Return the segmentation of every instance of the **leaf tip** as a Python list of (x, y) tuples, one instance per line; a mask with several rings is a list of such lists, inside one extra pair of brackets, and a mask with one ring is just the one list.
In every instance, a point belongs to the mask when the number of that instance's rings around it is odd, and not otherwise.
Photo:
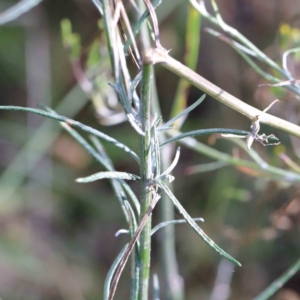
[(75, 182), (82, 183), (84, 182), (84, 178), (79, 178), (75, 179)]

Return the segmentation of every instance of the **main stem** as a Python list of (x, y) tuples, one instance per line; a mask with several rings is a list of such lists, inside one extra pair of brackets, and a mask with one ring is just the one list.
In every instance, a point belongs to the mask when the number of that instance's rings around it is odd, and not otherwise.
[[(152, 66), (146, 63), (143, 67), (142, 87), (141, 94), (141, 106), (140, 113), (142, 128), (145, 133), (145, 136), (141, 136), (140, 140), (141, 174), (141, 202), (140, 221), (146, 213), (152, 200), (153, 194), (149, 184), (152, 179), (152, 168), (151, 145), (151, 96), (152, 74)], [(140, 279), (138, 299), (141, 300), (148, 300), (149, 276), (150, 271), (151, 233), (151, 215), (140, 235)]]

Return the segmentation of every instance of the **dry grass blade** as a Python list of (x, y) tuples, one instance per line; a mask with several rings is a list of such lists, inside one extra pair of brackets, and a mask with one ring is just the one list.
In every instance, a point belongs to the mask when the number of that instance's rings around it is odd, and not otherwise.
[(115, 11), (114, 16), (114, 20), (116, 23), (116, 19), (120, 31), (123, 42), (124, 43), (126, 43), (127, 39), (126, 32), (125, 34), (121, 20), (120, 16), (121, 17), (125, 24), (129, 35), (131, 39), (133, 46), (135, 52), (136, 58), (135, 57), (132, 50), (130, 46), (129, 45), (128, 51), (131, 58), (133, 62), (137, 67), (139, 70), (140, 68), (140, 60), (141, 62), (140, 56), (134, 36), (131, 27), (126, 11), (123, 4), (120, 0), (117, 0), (117, 5), (115, 0), (114, 3), (113, 1)]
[(146, 213), (142, 219), (137, 229), (121, 259), (120, 263), (117, 268), (114, 275), (111, 286), (111, 290), (109, 298), (109, 300), (113, 300), (119, 280), (122, 273), (129, 257), (139, 236), (150, 216), (156, 204), (160, 198), (160, 196), (156, 195), (153, 199)]
[(160, 42), (159, 35), (159, 30), (157, 17), (154, 9), (150, 1), (148, 0), (144, 0), (144, 2), (150, 14), (151, 21), (153, 26), (153, 30), (155, 35), (155, 41), (157, 49), (162, 47)]

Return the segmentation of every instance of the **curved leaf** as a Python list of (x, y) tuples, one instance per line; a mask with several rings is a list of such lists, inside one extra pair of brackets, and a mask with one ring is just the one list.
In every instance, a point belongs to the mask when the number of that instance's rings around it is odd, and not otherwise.
[(30, 108), (15, 106), (0, 106), (0, 110), (8, 110), (21, 111), (25, 112), (32, 113), (53, 119), (58, 121), (67, 123), (69, 126), (76, 127), (82, 130), (105, 140), (113, 144), (117, 147), (122, 149), (126, 152), (127, 152), (138, 162), (139, 162), (139, 158), (136, 153), (133, 152), (130, 148), (111, 137), (91, 127), (74, 120), (68, 118), (64, 116), (59, 115), (55, 113), (49, 113), (39, 109)]
[(84, 183), (94, 182), (94, 181), (102, 179), (107, 179), (134, 180), (140, 180), (140, 177), (136, 175), (124, 172), (120, 172), (114, 171), (115, 172), (106, 171), (104, 172), (99, 172), (87, 177), (81, 178), (76, 179), (77, 182)]
[(235, 259), (218, 246), (214, 241), (207, 236), (204, 232), (191, 217), (186, 211), (180, 203), (167, 186), (161, 179), (159, 182), (160, 186), (165, 192), (172, 201), (180, 213), (191, 227), (207, 244), (221, 255), (223, 256), (230, 261), (239, 266), (241, 266), (241, 264)]
[(161, 147), (171, 142), (179, 140), (187, 137), (191, 137), (203, 135), (219, 133), (228, 134), (238, 135), (242, 136), (246, 136), (250, 134), (250, 132), (246, 131), (233, 129), (221, 128), (211, 128), (209, 129), (204, 129), (196, 130), (180, 134), (167, 140), (160, 145), (160, 147)]

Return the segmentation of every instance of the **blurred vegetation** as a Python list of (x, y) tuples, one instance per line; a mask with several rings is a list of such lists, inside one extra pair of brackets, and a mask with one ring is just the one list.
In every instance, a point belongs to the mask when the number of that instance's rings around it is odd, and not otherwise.
[[(0, 111), (0, 239), (0, 296), (4, 299), (37, 299), (60, 300), (102, 299), (103, 283), (109, 267), (127, 240), (125, 236), (115, 237), (115, 233), (126, 226), (120, 207), (107, 180), (86, 185), (76, 184), (75, 179), (100, 171), (97, 163), (68, 135), (54, 122), (41, 117), (14, 112)], [(243, 267), (235, 269), (214, 253), (184, 224), (176, 226), (176, 246), (180, 273), (185, 281), (186, 299), (218, 299), (215, 293), (217, 276), (225, 267), (230, 285), (230, 299), (252, 299), (299, 259), (300, 200), (299, 183), (271, 179), (261, 172), (242, 167), (225, 166), (206, 173), (197, 172), (196, 166), (213, 162), (208, 158), (182, 147), (180, 162), (174, 170), (176, 179), (175, 194), (192, 217), (204, 217), (203, 230), (242, 263)], [(53, 0), (44, 2), (16, 20), (0, 27), (0, 104), (36, 107), (39, 103), (54, 108), (59, 113), (97, 128), (124, 143), (132, 149), (138, 149), (138, 138), (128, 125), (121, 123), (108, 126), (109, 116), (117, 117), (120, 110), (113, 91), (107, 84), (111, 79), (104, 34), (98, 13), (91, 1), (73, 0)], [(266, 83), (232, 48), (202, 30), (197, 72), (220, 87), (248, 103), (263, 110), (272, 101), (278, 98), (282, 101), (271, 109), (273, 114), (299, 125), (299, 101), (293, 93), (280, 87), (258, 88), (259, 84)], [(268, 2), (244, 0), (227, 1), (219, 0), (219, 4), (224, 19), (247, 37), (279, 64), (285, 50), (300, 46), (300, 6), (293, 0)], [(187, 1), (165, 1), (157, 10), (160, 26), (160, 40), (164, 47), (171, 50), (172, 56), (182, 61), (184, 53)], [(225, 127), (249, 130), (249, 120), (209, 97), (191, 113), (181, 131), (188, 131), (200, 128)], [(283, 143), (275, 147), (264, 147), (257, 143), (253, 147), (268, 164), (299, 172), (300, 140), (285, 133), (271, 129)], [(178, 77), (157, 65), (156, 79), (164, 120), (168, 120), (178, 83)], [(206, 136), (198, 139), (217, 149), (248, 160), (248, 153), (230, 141), (216, 136)], [(136, 163), (117, 148), (104, 144), (118, 171), (138, 173)], [(300, 300), (300, 274), (296, 275), (288, 281), (274, 298), (278, 300)], [(90, 68), (92, 77), (98, 78), (92, 93), (82, 85), (79, 66)], [(153, 238), (152, 261), (153, 270), (160, 278), (157, 245), (162, 242), (159, 231)], [(300, 78), (300, 55), (296, 53), (289, 56), (288, 68), (295, 78)], [(115, 299), (127, 299), (129, 294), (126, 276), (122, 276)], [(63, 41), (61, 37), (61, 22), (66, 19), (65, 30), (75, 33), (73, 40)], [(187, 103), (192, 104), (203, 94), (191, 87)], [(14, 1), (1, 1), (0, 7), (1, 12), (11, 5)], [(104, 73), (98, 74), (95, 64), (100, 62)], [(207, 21), (202, 20), (202, 28), (211, 26)], [(109, 101), (111, 110), (106, 110), (105, 101)], [(138, 184), (131, 184), (138, 194)], [(154, 225), (159, 217), (154, 211)], [(263, 125), (263, 133), (271, 130)], [(228, 291), (218, 290), (223, 295)]]

